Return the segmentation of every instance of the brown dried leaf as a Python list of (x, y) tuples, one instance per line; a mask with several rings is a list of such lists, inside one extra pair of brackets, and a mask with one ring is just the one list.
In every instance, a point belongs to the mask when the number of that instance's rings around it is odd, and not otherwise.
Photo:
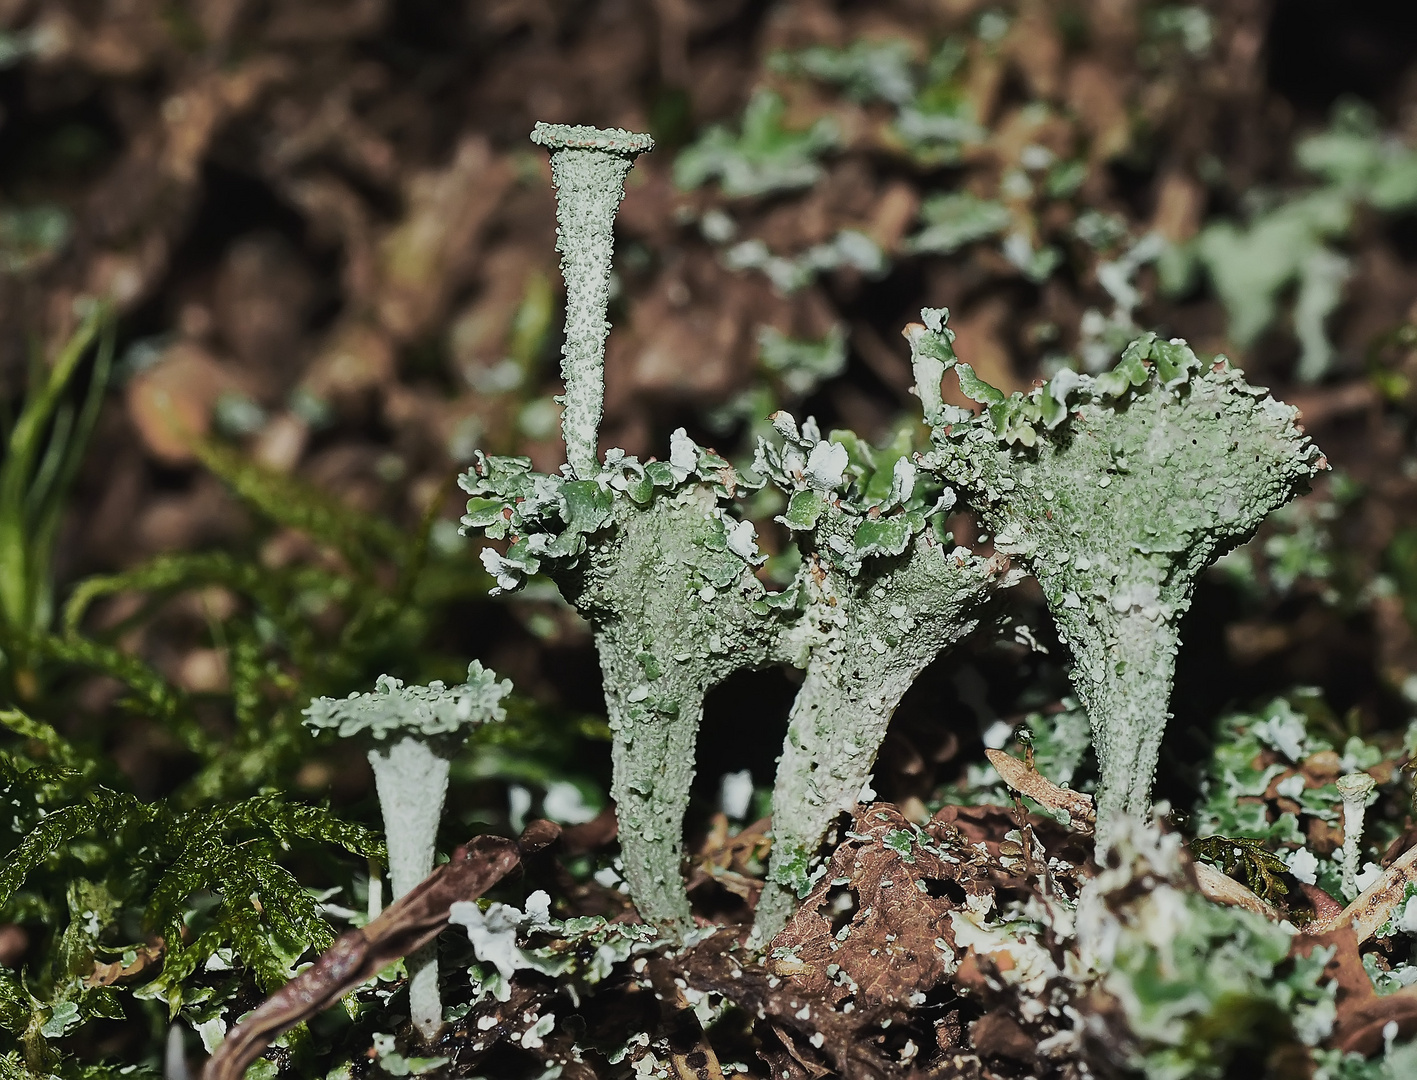
[(161, 938), (155, 938), (136, 950), (136, 957), (131, 963), (125, 964), (120, 960), (107, 963), (95, 962), (93, 971), (82, 980), (86, 986), (93, 987), (111, 986), (123, 980), (139, 975), (161, 962), (165, 952), (165, 944)]
[(729, 836), (727, 816), (720, 812), (711, 819), (710, 828), (698, 853), (691, 858), (692, 867), (686, 886), (691, 891), (709, 881), (714, 881), (731, 893), (744, 899), (751, 906), (755, 905), (762, 888), (762, 879), (749, 873), (749, 859), (764, 860), (771, 845), (767, 832), (771, 818), (764, 818), (747, 826), (734, 835)]
[(394, 347), (385, 334), (364, 322), (355, 320), (343, 323), (332, 332), (309, 367), (301, 384), (302, 388), (319, 400), (340, 404), (356, 399), (391, 382), (395, 373)]
[(153, 456), (168, 464), (183, 464), (196, 460), (192, 444), (210, 433), (213, 408), (222, 394), (245, 389), (242, 379), (197, 345), (181, 342), (169, 348), (156, 364), (142, 371), (132, 379), (127, 388), (127, 407), (129, 416), (146, 446)]
[(29, 935), (21, 925), (13, 923), (0, 924), (0, 966), (15, 967), (28, 949), (30, 942)]
[[(904, 1069), (884, 1053), (876, 1041), (862, 1035), (865, 1029), (879, 1023), (885, 1010), (863, 1005), (850, 1012), (836, 1010), (789, 978), (783, 978), (747, 958), (738, 940), (738, 928), (726, 928), (675, 956), (650, 957), (648, 963), (651, 970), (661, 965), (671, 977), (680, 977), (695, 990), (719, 994), (735, 1003), (745, 1014), (762, 1018), (760, 1056), (773, 1067), (773, 1076), (811, 1077), (822, 1063), (830, 1063), (840, 1075), (865, 1078), (903, 1076)], [(768, 1032), (776, 1032), (783, 1045), (775, 1046)]]
[[(878, 803), (858, 808), (852, 831), (832, 855), (826, 872), (785, 929), (774, 939), (771, 969), (795, 982), (808, 996), (839, 1004), (853, 995), (863, 1004), (905, 1006), (913, 994), (929, 991), (948, 975), (946, 956), (937, 943), (943, 941), (954, 951), (953, 931), (946, 916), (957, 906), (948, 896), (987, 887), (977, 883), (970, 868), (979, 855), (962, 845), (948, 853), (937, 837), (908, 821), (893, 804)], [(840, 933), (834, 933), (831, 905), (843, 886), (856, 895), (856, 912)], [(843, 985), (826, 969), (832, 964), (850, 981)]]
[(1417, 988), (1407, 988), (1385, 996), (1378, 995), (1363, 965), (1359, 950), (1359, 939), (1351, 926), (1346, 926), (1320, 934), (1300, 934), (1291, 944), (1291, 955), (1307, 957), (1316, 947), (1332, 946), (1337, 950), (1323, 972), (1325, 979), (1336, 983), (1336, 1022), (1326, 1045), (1340, 1050), (1371, 1056), (1381, 1050), (1385, 1041), (1384, 1034), (1388, 1024), (1395, 1024), (1397, 1038), (1407, 1039), (1417, 1032)]
[(1068, 102), (1092, 137), (1091, 158), (1095, 161), (1109, 160), (1127, 149), (1130, 142), (1130, 123), (1125, 94), (1119, 75), (1100, 60), (1089, 58), (1076, 62), (1068, 74), (1065, 94)]
[(982, 1056), (992, 1058), (1003, 1057), (1029, 1065), (1036, 1060), (1036, 1040), (1023, 1029), (1006, 1007), (993, 1010), (972, 1023), (970, 1030), (974, 1047)]

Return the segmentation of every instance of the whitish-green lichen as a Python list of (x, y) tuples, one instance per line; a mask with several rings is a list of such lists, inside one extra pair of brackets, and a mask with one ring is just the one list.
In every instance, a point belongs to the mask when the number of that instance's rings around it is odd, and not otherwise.
[(793, 531), (805, 562), (799, 578), (804, 616), (785, 638), (789, 659), (807, 670), (793, 705), (773, 797), (773, 844), (769, 877), (757, 909), (753, 937), (764, 944), (780, 930), (812, 883), (812, 864), (826, 832), (840, 814), (853, 808), (868, 780), (889, 721), (904, 694), (927, 664), (977, 625), (978, 610), (1004, 568), (1001, 560), (991, 563), (962, 548), (952, 550), (942, 530), (943, 517), (955, 501), (954, 493), (917, 474), (906, 437), (876, 452), (846, 434), (824, 442), (809, 419), (800, 432), (790, 414), (772, 418), (783, 444), (761, 443), (754, 466), (789, 496), (788, 510), (779, 520)]
[(552, 148), (567, 295), (565, 436), (571, 477), (536, 475), (525, 458), (479, 458), (461, 482), (472, 497), (462, 526), (510, 542), (504, 552), (485, 549), (482, 558), (502, 590), (518, 588), (530, 574), (547, 573), (593, 625), (614, 741), (612, 791), (619, 820), (625, 876), (642, 916), (676, 936), (693, 927), (680, 869), (683, 818), (688, 802), (697, 733), (707, 689), (738, 670), (773, 662), (782, 626), (796, 616), (795, 591), (769, 593), (752, 572), (760, 562), (753, 526), (730, 515), (731, 502), (745, 483), (724, 460), (676, 431), (667, 460), (642, 463), (614, 449), (601, 465), (594, 451), (601, 404), (611, 224), (632, 157), (652, 145), (646, 135), (538, 125), (532, 138)]
[(462, 523), (493, 538), (516, 538), (503, 556), (488, 550), (483, 557), (503, 588), (517, 588), (529, 573), (547, 572), (594, 627), (613, 739), (612, 792), (619, 820), (625, 876), (642, 916), (676, 935), (692, 927), (680, 869), (683, 819), (688, 803), (697, 734), (707, 690), (738, 670), (763, 666), (777, 657), (782, 629), (796, 614), (795, 590), (769, 594), (752, 571), (761, 561), (751, 524), (735, 520), (726, 510), (744, 483), (727, 462), (692, 442), (681, 430), (673, 434), (669, 461), (645, 464), (614, 450), (593, 480), (571, 480), (532, 473), (527, 459), (481, 458), (461, 483), (473, 495)]
[[(368, 755), (374, 775), (386, 832), (393, 895), (396, 900), (422, 881), (432, 870), (437, 832), (448, 781), (450, 759), (467, 735), (479, 725), (505, 719), (501, 702), (512, 686), (474, 661), (469, 665), (467, 682), (449, 687), (438, 680), (426, 686), (406, 686), (399, 680), (381, 675), (373, 693), (314, 699), (303, 713), (311, 730), (334, 730), (342, 737), (360, 736), (374, 743)], [(433, 1039), (442, 1024), (436, 946), (430, 946), (409, 959), (411, 1017), (425, 1039)]]
[[(778, 440), (761, 442), (753, 471), (787, 497), (782, 517), (804, 559), (792, 587), (771, 593), (758, 581), (754, 527), (734, 509), (746, 482), (722, 459), (676, 431), (666, 461), (639, 462), (619, 451), (597, 456), (611, 224), (630, 159), (649, 142), (627, 133), (538, 126), (536, 140), (552, 147), (567, 289), (567, 469), (555, 476), (535, 474), (526, 458), (479, 458), (462, 482), (471, 497), (463, 525), (507, 545), (481, 555), (501, 591), (519, 588), (531, 574), (548, 574), (594, 626), (613, 734), (613, 781), (627, 882), (643, 917), (676, 936), (692, 926), (679, 865), (697, 732), (707, 689), (739, 670), (783, 662), (807, 669), (790, 721), (774, 795), (774, 851), (754, 933), (760, 945), (786, 920), (831, 822), (858, 799), (896, 704), (927, 663), (974, 627), (990, 591), (1015, 579), (1001, 556), (1018, 555), (1036, 574), (1076, 658), (1074, 677), (1093, 724), (1103, 773), (1099, 810), (1101, 839), (1121, 814), (1144, 812), (1168, 705), (1180, 617), (1198, 572), (1226, 547), (1239, 541), (1320, 466), (1288, 409), (1250, 387), (1224, 362), (1204, 367), (1182, 342), (1143, 337), (1128, 349), (1117, 369), (1095, 379), (1066, 372), (1030, 394), (1006, 398), (955, 357), (944, 309), (926, 309), (923, 325), (908, 328), (919, 397), (936, 445), (927, 460), (913, 457), (908, 434), (875, 451), (847, 431), (822, 438), (814, 423), (774, 416)], [(962, 489), (993, 530), (1000, 558), (987, 561), (951, 544), (942, 524), (956, 497), (946, 483)], [(966, 394), (988, 406), (981, 417), (943, 402), (940, 380), (953, 367)]]
[(623, 182), (637, 154), (653, 149), (652, 137), (622, 130), (537, 123), (530, 138), (551, 151), (552, 176), (557, 190), (558, 244), (566, 290), (566, 327), (562, 366), (565, 390), (562, 424), (568, 460), (574, 475), (585, 479), (598, 472), (597, 441), (603, 405), (603, 350), (609, 327), (606, 317), (613, 246), (613, 221), (624, 193)]
[(437, 679), (426, 686), (405, 686), (401, 680), (380, 675), (374, 693), (351, 693), (346, 699), (324, 698), (314, 699), (303, 713), (306, 725), (313, 730), (334, 729), (340, 737), (363, 735), (376, 743), (415, 736), (430, 742), (448, 738), (459, 744), (472, 728), (487, 722), (500, 722), (506, 715), (500, 703), (510, 690), (510, 681), (497, 679), (496, 674), (475, 661), (469, 665), (466, 682), (449, 687)]
[[(1129, 345), (1115, 369), (1094, 379), (1067, 371), (1027, 395), (1005, 396), (958, 363), (961, 388), (987, 408), (978, 420), (946, 407), (932, 462), (942, 475), (972, 491), (999, 551), (1021, 557), (1042, 585), (1051, 613), (1074, 653), (1073, 681), (1091, 719), (1101, 771), (1098, 799), (1098, 843), (1105, 848), (1120, 815), (1145, 816), (1170, 700), (1178, 640), (1177, 628), (1200, 572), (1224, 551), (1248, 537), (1267, 514), (1290, 499), (1324, 463), (1295, 423), (1296, 411), (1248, 384), (1224, 358), (1204, 365), (1184, 342), (1146, 335)], [(910, 334), (918, 352), (927, 345), (940, 352), (938, 331), (916, 326)]]
[(1367, 801), (1376, 786), (1374, 779), (1364, 771), (1341, 776), (1335, 783), (1343, 801), (1343, 833), (1341, 892), (1344, 900), (1351, 902), (1357, 897), (1359, 891), (1357, 883), (1359, 864), (1361, 860), (1361, 842)]

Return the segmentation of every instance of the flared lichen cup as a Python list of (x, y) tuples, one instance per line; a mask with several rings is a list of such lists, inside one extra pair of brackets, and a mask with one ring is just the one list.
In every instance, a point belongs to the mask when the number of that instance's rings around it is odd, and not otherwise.
[[(998, 551), (1022, 561), (1039, 581), (1061, 636), (1073, 652), (1072, 680), (1091, 720), (1101, 774), (1097, 799), (1098, 850), (1106, 850), (1121, 817), (1148, 818), (1152, 785), (1170, 709), (1181, 622), (1201, 572), (1223, 553), (1248, 538), (1267, 515), (1299, 493), (1326, 463), (1297, 423), (1297, 411), (1250, 384), (1223, 356), (1204, 364), (1183, 341), (1148, 334), (1129, 345), (1115, 369), (1095, 378), (1067, 371), (1029, 393), (1008, 397), (980, 380), (965, 363), (954, 362), (963, 392), (986, 407), (979, 417), (943, 406), (932, 466), (970, 492)], [(933, 312), (935, 325), (914, 327), (915, 347), (942, 353), (943, 319)]]

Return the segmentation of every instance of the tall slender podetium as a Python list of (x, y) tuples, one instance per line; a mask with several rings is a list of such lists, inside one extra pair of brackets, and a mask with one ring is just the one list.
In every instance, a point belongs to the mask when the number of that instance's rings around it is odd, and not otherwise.
[(613, 219), (632, 157), (653, 145), (648, 135), (537, 125), (532, 139), (551, 148), (566, 289), (565, 406), (563, 428), (569, 466), (553, 476), (533, 473), (529, 459), (479, 456), (460, 482), (471, 497), (462, 525), (507, 544), (504, 550), (484, 548), (481, 557), (502, 591), (518, 588), (530, 574), (545, 573), (594, 628), (613, 743), (611, 792), (619, 821), (624, 876), (642, 917), (674, 936), (694, 928), (681, 870), (683, 819), (689, 803), (696, 739), (706, 691), (739, 670), (772, 663), (782, 627), (795, 617), (795, 594), (769, 594), (753, 572), (766, 558), (756, 547), (754, 525), (731, 514), (738, 494), (753, 489), (726, 460), (694, 443), (681, 428), (670, 436), (667, 459), (642, 463), (618, 449), (608, 450), (602, 465), (597, 454)]
[(610, 325), (606, 319), (613, 248), (613, 221), (624, 194), (624, 181), (637, 155), (654, 149), (652, 136), (624, 130), (536, 123), (530, 139), (550, 150), (553, 181), (557, 189), (558, 249), (566, 291), (566, 322), (562, 366), (565, 389), (562, 427), (568, 462), (576, 479), (593, 478), (598, 471), (597, 440), (603, 408), (603, 352)]

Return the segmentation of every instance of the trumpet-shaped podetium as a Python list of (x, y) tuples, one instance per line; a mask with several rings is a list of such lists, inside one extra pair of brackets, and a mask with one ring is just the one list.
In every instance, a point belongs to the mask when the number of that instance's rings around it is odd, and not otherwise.
[(805, 564), (798, 577), (803, 617), (784, 641), (799, 651), (788, 659), (807, 670), (793, 705), (774, 790), (770, 873), (756, 912), (753, 940), (765, 944), (787, 923), (798, 899), (811, 889), (813, 862), (823, 838), (838, 816), (853, 809), (868, 781), (892, 714), (921, 671), (940, 653), (975, 629), (979, 609), (1006, 568), (1003, 560), (988, 561), (950, 544), (942, 523), (956, 499), (953, 491), (920, 474), (911, 458), (909, 433), (902, 433), (893, 445), (874, 451), (849, 433), (834, 433), (832, 441), (822, 440), (810, 418), (799, 430), (789, 413), (772, 417), (783, 444), (760, 443), (754, 467), (790, 497), (786, 512), (777, 519), (794, 533)]
[(592, 477), (598, 470), (597, 439), (603, 407), (603, 351), (609, 328), (606, 318), (613, 247), (613, 221), (624, 193), (623, 184), (637, 154), (654, 149), (650, 135), (612, 129), (536, 123), (530, 139), (550, 150), (553, 181), (557, 189), (558, 249), (566, 290), (566, 320), (562, 367), (565, 390), (562, 423), (568, 461), (575, 477)]
[[(306, 725), (314, 731), (333, 729), (340, 737), (360, 737), (372, 743), (368, 756), (373, 770), (385, 828), (394, 900), (407, 893), (432, 871), (438, 826), (448, 783), (450, 760), (470, 732), (484, 723), (501, 721), (506, 717), (501, 702), (513, 685), (474, 661), (468, 667), (467, 682), (450, 687), (437, 680), (426, 686), (405, 686), (400, 680), (381, 675), (373, 693), (314, 699), (304, 711)], [(413, 1022), (425, 1039), (433, 1039), (442, 1023), (435, 944), (408, 959), (410, 975), (410, 1009)]]
[(681, 430), (673, 434), (669, 461), (643, 463), (614, 450), (594, 479), (575, 480), (532, 473), (527, 458), (480, 458), (460, 482), (472, 496), (462, 525), (496, 539), (512, 539), (504, 555), (486, 549), (483, 557), (502, 589), (517, 589), (530, 573), (547, 573), (594, 628), (613, 740), (612, 793), (619, 822), (624, 874), (641, 915), (674, 936), (693, 927), (681, 872), (683, 817), (688, 805), (697, 735), (707, 690), (735, 672), (774, 662), (783, 628), (794, 613), (794, 593), (769, 593), (752, 571), (761, 561), (751, 524), (733, 519), (727, 508), (744, 483), (726, 461), (693, 443)]
[(567, 303), (563, 374), (567, 389), (563, 428), (569, 463), (560, 476), (533, 473), (528, 459), (479, 457), (460, 483), (471, 496), (462, 526), (511, 543), (502, 554), (487, 548), (481, 556), (502, 590), (518, 588), (529, 574), (546, 573), (594, 627), (613, 739), (612, 791), (619, 821), (625, 876), (642, 917), (675, 936), (693, 927), (681, 874), (682, 823), (689, 799), (696, 739), (707, 689), (740, 669), (764, 666), (775, 658), (783, 611), (793, 608), (791, 595), (769, 593), (752, 572), (762, 562), (752, 525), (727, 512), (744, 483), (727, 462), (678, 431), (671, 438), (668, 460), (643, 463), (613, 449), (601, 464), (597, 454), (613, 220), (631, 158), (652, 145), (647, 135), (538, 124), (532, 138), (551, 148)]
[(1099, 849), (1107, 849), (1121, 815), (1145, 817), (1169, 707), (1181, 617), (1188, 607), (1197, 577), (1217, 556), (1250, 536), (1266, 515), (1295, 496), (1326, 463), (1296, 423), (1297, 411), (1254, 387), (1224, 357), (1204, 364), (1181, 339), (1163, 340), (1148, 332), (1128, 346), (1115, 369), (1095, 378), (1064, 370), (1043, 386), (1007, 398), (953, 356), (944, 311), (926, 309), (925, 322), (906, 331), (914, 351), (956, 368), (962, 392), (986, 407), (977, 420), (964, 410), (938, 406), (932, 468), (971, 492), (1000, 552), (1020, 557), (1040, 582), (1052, 615), (1075, 656), (1071, 677), (1091, 720), (1101, 774), (1097, 805)]

